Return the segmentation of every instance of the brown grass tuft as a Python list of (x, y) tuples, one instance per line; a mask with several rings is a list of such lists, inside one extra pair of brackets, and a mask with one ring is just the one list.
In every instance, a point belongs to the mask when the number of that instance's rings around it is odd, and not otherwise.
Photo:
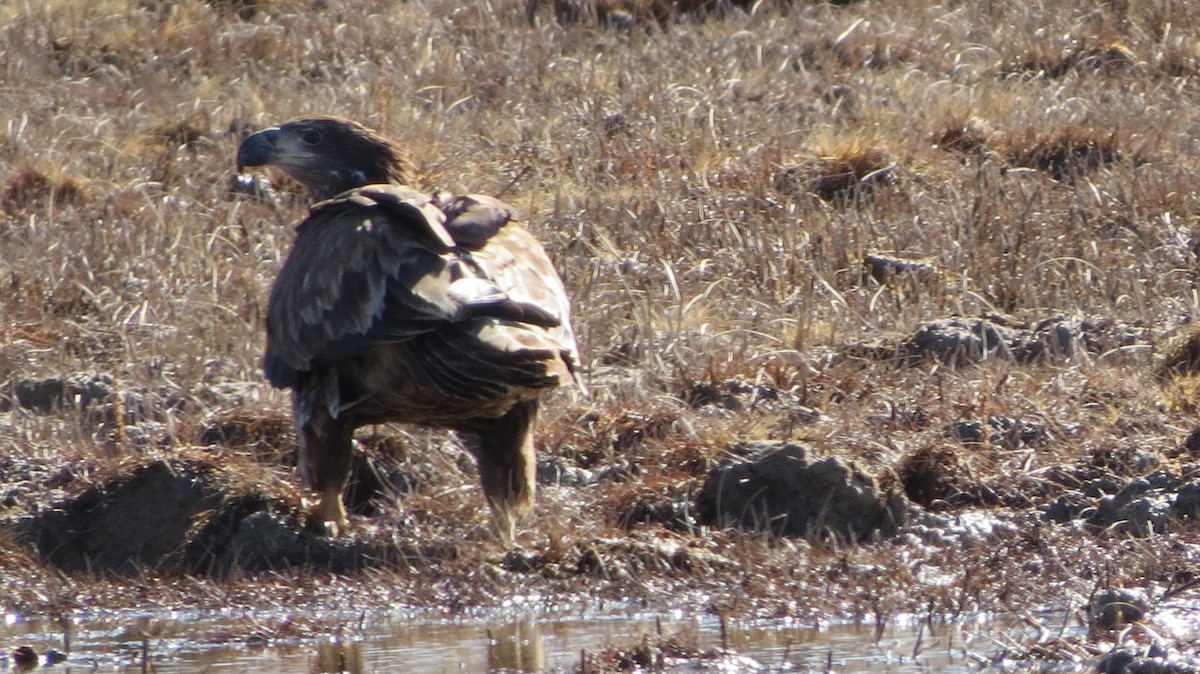
[(259, 461), (274, 465), (295, 465), (296, 438), (289, 415), (285, 411), (267, 409), (263, 410), (239, 408), (217, 412), (207, 422), (196, 439), (200, 445), (220, 445), (227, 448), (242, 448), (250, 450)]
[(906, 496), (915, 503), (928, 507), (939, 503), (945, 504), (964, 492), (958, 457), (959, 449), (948, 446), (930, 446), (922, 447), (904, 456), (897, 467), (898, 475)]
[(1021, 74), (1029, 76), (1044, 76), (1049, 78), (1058, 79), (1072, 73), (1104, 75), (1115, 75), (1134, 67), (1137, 63), (1137, 57), (1130, 48), (1118, 42), (1102, 43), (1091, 42), (1077, 45), (1061, 51), (1056, 51), (1049, 44), (1032, 47), (1011, 61), (1004, 70), (1005, 74)]
[(1162, 362), (1158, 365), (1157, 376), (1161, 379), (1167, 379), (1184, 378), (1200, 374), (1200, 328), (1194, 328), (1172, 341), (1167, 347)]
[(872, 195), (877, 189), (896, 184), (895, 166), (888, 154), (880, 149), (855, 145), (841, 153), (808, 161), (803, 164), (785, 167), (775, 178), (775, 189), (785, 194), (796, 196), (807, 194), (814, 194), (825, 201), (852, 200)]
[(1105, 130), (1082, 124), (1070, 124), (1046, 128), (1027, 126), (1007, 133), (998, 141), (1010, 166), (1034, 168), (1048, 172), (1055, 180), (1069, 181), (1119, 159), (1125, 135), (1117, 130)]
[(45, 170), (27, 164), (4, 180), (3, 186), (0, 190), (0, 211), (13, 215), (54, 206), (79, 205), (85, 201), (86, 185), (85, 181), (70, 175), (64, 175), (61, 171)]
[(966, 154), (983, 154), (988, 148), (988, 144), (993, 134), (993, 130), (987, 122), (974, 116), (963, 119), (955, 119), (931, 135), (930, 141), (935, 147), (948, 151)]

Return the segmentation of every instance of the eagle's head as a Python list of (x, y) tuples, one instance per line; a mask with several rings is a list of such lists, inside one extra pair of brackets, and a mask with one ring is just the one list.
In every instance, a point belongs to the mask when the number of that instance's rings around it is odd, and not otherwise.
[(315, 200), (328, 199), (346, 190), (370, 184), (383, 183), (407, 184), (410, 179), (410, 167), (402, 152), (395, 144), (357, 123), (336, 117), (309, 117), (292, 120), (280, 126), (264, 130), (247, 137), (240, 145), (237, 156), (238, 172), (250, 167), (273, 165), (304, 185)]

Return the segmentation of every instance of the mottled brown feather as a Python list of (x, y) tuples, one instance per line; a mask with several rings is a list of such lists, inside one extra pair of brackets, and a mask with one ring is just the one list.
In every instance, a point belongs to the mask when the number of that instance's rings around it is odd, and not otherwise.
[(301, 439), (301, 468), (309, 485), (323, 496), (317, 515), (337, 526), (345, 523), (340, 494), (349, 475), (352, 428), (371, 423), (397, 421), (459, 430), (479, 462), (482, 482), (502, 534), (511, 538), (514, 520), (531, 506), (533, 491), (533, 430), (541, 397), (550, 389), (575, 381), (580, 360), (570, 322), (570, 307), (563, 284), (540, 243), (516, 219), (513, 207), (485, 195), (428, 195), (405, 186), (378, 182), (408, 173), (397, 148), (358, 125), (333, 118), (301, 119), (249, 137), (239, 149), (238, 166), (276, 165), (306, 184), (318, 202), (298, 227), (296, 239), (272, 291), (268, 307), (264, 372), (274, 385), (293, 389), (293, 418)]

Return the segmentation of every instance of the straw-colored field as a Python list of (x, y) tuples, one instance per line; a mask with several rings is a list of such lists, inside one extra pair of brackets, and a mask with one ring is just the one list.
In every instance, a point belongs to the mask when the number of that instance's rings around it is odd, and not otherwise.
[[(216, 586), (217, 601), (282, 602), (274, 587), (314, 588), (303, 570), (205, 579), (195, 569), (143, 566), (133, 576), (59, 569), (24, 533), (29, 519), (161, 459), (184, 473), (207, 475), (229, 499), (258, 499), (284, 518), (298, 518), (302, 493), (290, 462), (287, 392), (271, 391), (258, 372), (266, 297), (305, 197), (284, 180), (274, 201), (251, 199), (232, 190), (236, 144), (244, 134), (306, 113), (337, 114), (366, 124), (404, 143), (423, 177), (421, 187), (501, 194), (525, 215), (553, 258), (575, 302), (575, 322), (592, 396), (555, 395), (546, 406), (537, 444), (542, 455), (567, 471), (583, 471), (580, 485), (546, 486), (514, 553), (487, 533), (487, 513), (471, 464), (445, 434), (405, 428), (363, 429), (361, 444), (377, 460), (413, 476), (413, 489), (398, 498), (374, 499), (350, 536), (363, 544), (420, 553), (336, 577), (317, 588), (289, 591), (296, 605), (324, 601), (333, 589), (366, 606), (495, 605), (514, 592), (570, 597), (582, 592), (710, 609), (736, 616), (844, 616), (885, 621), (902, 612), (938, 618), (1054, 606), (1080, 610), (1099, 587), (1134, 586), (1147, 594), (1154, 609), (1195, 596), (1200, 440), (1184, 441), (1200, 421), (1192, 370), (1200, 369), (1200, 342), (1188, 342), (1200, 298), (1200, 6), (1182, 2), (763, 2), (752, 10), (631, 26), (557, 25), (548, 7), (530, 25), (514, 0), (47, 0), (0, 1), (0, 607), (37, 613), (82, 605), (201, 604), (193, 585)], [(894, 539), (854, 545), (698, 524), (691, 504), (706, 476), (732, 442), (788, 439), (849, 464), (911, 502), (911, 528)], [(923, 325), (984, 318), (1039, 340), (1038, 322), (1060, 316), (1062, 342), (1044, 353), (993, 347), (981, 362), (940, 358), (916, 339)], [(1148, 511), (1116, 510), (1111, 522), (1087, 519), (1099, 500), (1144, 477)], [(17, 395), (56, 380), (70, 401), (64, 408)], [(980, 429), (972, 444), (946, 429)]]

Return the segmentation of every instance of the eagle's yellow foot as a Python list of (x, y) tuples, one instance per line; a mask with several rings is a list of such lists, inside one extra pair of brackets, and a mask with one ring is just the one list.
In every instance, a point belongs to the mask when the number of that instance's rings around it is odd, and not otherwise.
[(317, 502), (308, 508), (308, 525), (310, 529), (330, 537), (338, 537), (348, 527), (348, 518), (341, 497), (340, 490), (330, 490), (321, 493)]

